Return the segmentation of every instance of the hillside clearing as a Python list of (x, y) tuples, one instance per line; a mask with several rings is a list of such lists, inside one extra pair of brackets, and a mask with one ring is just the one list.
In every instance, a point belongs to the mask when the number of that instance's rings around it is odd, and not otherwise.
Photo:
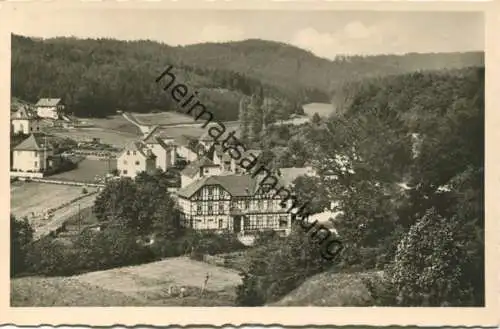
[[(177, 257), (142, 265), (125, 267), (103, 271), (93, 272), (71, 277), (55, 277), (51, 278), (29, 277), (11, 279), (11, 306), (230, 306), (234, 305), (235, 288), (241, 281), (240, 277), (236, 271), (199, 262), (183, 257)], [(171, 285), (177, 288), (185, 287), (186, 293), (184, 298), (168, 295), (168, 289)], [(204, 296), (200, 298), (200, 291), (207, 271), (211, 275)]]
[(270, 306), (316, 306), (339, 307), (366, 306), (373, 305), (373, 299), (363, 279), (370, 279), (373, 283), (384, 273), (380, 272), (335, 273), (331, 272), (326, 272), (314, 276), (308, 279), (302, 284), (279, 301), (275, 303), (270, 304)]
[(106, 118), (79, 118), (79, 120), (91, 124), (95, 127), (104, 129), (105, 130), (113, 130), (129, 134), (133, 134), (138, 136), (142, 135), (139, 129), (134, 125), (128, 121), (121, 115), (113, 115)]
[(327, 117), (336, 112), (333, 105), (329, 103), (309, 103), (311, 104), (307, 104), (303, 105), (303, 107), (304, 111), (307, 116), (312, 117), (317, 112), (320, 117)]
[(183, 114), (175, 112), (163, 112), (159, 113), (132, 113), (134, 117), (140, 124), (151, 125), (162, 125), (171, 124), (192, 123), (196, 123), (193, 117)]

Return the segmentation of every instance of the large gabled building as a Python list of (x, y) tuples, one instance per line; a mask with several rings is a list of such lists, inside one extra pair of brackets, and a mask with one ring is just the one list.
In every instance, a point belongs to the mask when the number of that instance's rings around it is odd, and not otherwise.
[(43, 118), (47, 118), (56, 120), (60, 118), (63, 113), (65, 107), (64, 106), (60, 98), (41, 98), (35, 105), (36, 110), (39, 117)]
[(56, 159), (54, 156), (55, 149), (48, 140), (47, 137), (41, 134), (30, 134), (27, 138), (13, 148), (12, 153), (12, 171), (19, 172), (38, 173), (42, 173), (56, 166)]
[(242, 236), (249, 235), (254, 236), (258, 231), (269, 230), (274, 230), (285, 236), (289, 234), (291, 229), (291, 215), (288, 211), (291, 206), (291, 200), (284, 205), (281, 204), (282, 200), (280, 195), (276, 195), (272, 192), (267, 192), (268, 186), (259, 183), (259, 179), (246, 175), (227, 175), (223, 176), (208, 176), (197, 180), (177, 191), (178, 202), (181, 213), (183, 226), (199, 230), (230, 231)]

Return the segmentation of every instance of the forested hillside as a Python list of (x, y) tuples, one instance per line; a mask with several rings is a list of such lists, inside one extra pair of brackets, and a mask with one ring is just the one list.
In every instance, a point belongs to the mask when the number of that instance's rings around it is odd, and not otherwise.
[(346, 81), (369, 77), (406, 72), (423, 69), (450, 68), (483, 64), (483, 53), (445, 54), (413, 54), (398, 56), (345, 57), (332, 61), (316, 57), (311, 53), (292, 46), (274, 42), (258, 40), (224, 43), (212, 43), (174, 47), (150, 41), (120, 41), (108, 39), (96, 39), (57, 38), (45, 40), (12, 35), (12, 96), (33, 102), (42, 97), (62, 97), (70, 110), (79, 116), (106, 116), (118, 110), (141, 112), (155, 110), (176, 110), (169, 97), (153, 81), (170, 63), (174, 65), (177, 78), (187, 83), (192, 90), (202, 88), (200, 98), (217, 116), (218, 120), (234, 120), (238, 118), (238, 107), (240, 96), (264, 92), (265, 97), (276, 99), (282, 104), (290, 104), (283, 112), (294, 113), (298, 104), (309, 102), (329, 102), (333, 91)]
[[(287, 134), (268, 132), (269, 139), (284, 135), (289, 154), (285, 157), (298, 166), (312, 162), (322, 178), (303, 178), (296, 188), (302, 202), (309, 201), (321, 209), (332, 200), (336, 201), (344, 215), (335, 223), (345, 247), (338, 264), (322, 264), (313, 239), (307, 237), (299, 226), (292, 238), (267, 246), (252, 263), (239, 292), (241, 304), (272, 303), (300, 285), (307, 277), (323, 271), (344, 272), (366, 272), (383, 271), (384, 279), (375, 285), (368, 283), (377, 305), (431, 306), (479, 306), (484, 304), (484, 67), (430, 72), (420, 72), (362, 81), (347, 99), (342, 115), (326, 119), (319, 118), (301, 128), (291, 127)], [(304, 258), (300, 251), (311, 249), (312, 254)], [(329, 282), (316, 283), (327, 288)], [(314, 294), (300, 298), (315, 299)], [(343, 162), (335, 161), (341, 155)]]

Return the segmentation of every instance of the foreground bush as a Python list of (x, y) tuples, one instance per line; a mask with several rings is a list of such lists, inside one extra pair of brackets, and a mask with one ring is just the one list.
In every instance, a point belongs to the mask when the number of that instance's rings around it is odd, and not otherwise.
[(34, 274), (49, 276), (68, 275), (78, 274), (83, 272), (103, 270), (115, 267), (140, 264), (154, 260), (154, 256), (148, 248), (138, 244), (135, 237), (127, 232), (122, 232), (115, 229), (110, 229), (102, 232), (97, 232), (87, 231), (83, 233), (78, 238), (72, 246), (65, 245), (59, 240), (48, 237), (42, 239), (30, 245), (27, 252), (26, 259), (27, 273)]

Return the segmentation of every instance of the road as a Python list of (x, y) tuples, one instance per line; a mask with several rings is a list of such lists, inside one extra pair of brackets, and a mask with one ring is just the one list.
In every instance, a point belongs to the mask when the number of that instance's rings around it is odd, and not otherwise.
[(55, 230), (60, 227), (65, 220), (74, 215), (78, 213), (78, 205), (80, 205), (80, 209), (83, 209), (92, 206), (98, 194), (93, 194), (78, 201), (68, 206), (58, 210), (54, 212), (52, 218), (46, 222), (47, 224), (39, 227), (35, 229), (34, 235), (34, 239), (37, 240), (44, 236), (49, 234), (51, 231)]

